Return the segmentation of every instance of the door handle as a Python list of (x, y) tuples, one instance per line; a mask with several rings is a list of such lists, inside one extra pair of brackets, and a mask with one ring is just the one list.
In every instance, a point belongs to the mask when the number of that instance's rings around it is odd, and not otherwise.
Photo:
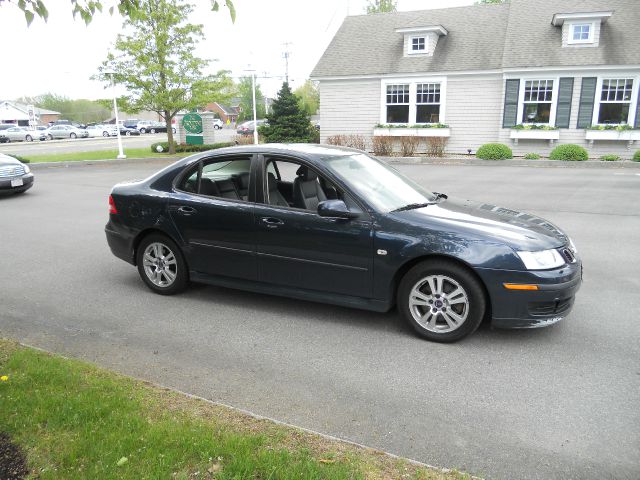
[(275, 228), (279, 226), (284, 225), (284, 222), (280, 219), (272, 217), (264, 217), (262, 218), (261, 219), (262, 223), (267, 224), (265, 225), (269, 228)]
[(195, 208), (187, 206), (182, 206), (177, 209), (178, 213), (185, 216), (189, 216), (197, 213), (197, 211)]

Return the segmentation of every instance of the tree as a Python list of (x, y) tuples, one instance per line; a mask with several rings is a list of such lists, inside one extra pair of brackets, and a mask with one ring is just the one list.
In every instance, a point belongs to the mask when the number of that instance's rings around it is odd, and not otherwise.
[(176, 114), (183, 110), (190, 110), (214, 101), (223, 101), (229, 96), (232, 84), (227, 71), (220, 71), (213, 75), (204, 75), (203, 71), (209, 62), (194, 55), (193, 51), (197, 43), (204, 37), (203, 26), (186, 23), (193, 6), (189, 4), (184, 4), (179, 0), (140, 0), (140, 8), (123, 23), (127, 33), (118, 35), (115, 45), (118, 56), (110, 53), (99, 69), (98, 78), (108, 82), (113, 75), (113, 81), (124, 86), (130, 94), (121, 99), (126, 111), (133, 112), (148, 110), (157, 112), (166, 122), (170, 153), (175, 153), (171, 123)]
[[(253, 104), (252, 81), (251, 77), (246, 76), (240, 78), (237, 87), (237, 95), (239, 99), (240, 112), (238, 116), (238, 123), (249, 119), (253, 119)], [(261, 91), (259, 85), (256, 84), (256, 110), (257, 118), (264, 118), (266, 113), (264, 102), (264, 96)]]
[[(96, 13), (102, 12), (105, 5), (109, 5), (108, 10), (112, 15), (116, 10), (125, 17), (129, 17), (142, 7), (144, 0), (110, 0), (108, 3), (101, 0), (70, 0), (71, 7), (74, 18), (78, 15), (84, 20), (86, 24), (90, 23)], [(42, 19), (46, 22), (48, 18), (48, 11), (44, 0), (0, 0), (0, 6), (7, 4), (15, 4), (22, 11), (29, 26), (36, 16)], [(224, 0), (225, 5), (229, 10), (232, 20), (235, 21), (235, 8), (232, 0)], [(212, 11), (218, 11), (220, 6), (220, 0), (210, 0)]]
[(304, 84), (296, 89), (294, 93), (299, 99), (300, 108), (308, 115), (315, 115), (319, 109), (320, 101), (320, 97), (317, 84), (308, 79)]
[(97, 101), (82, 99), (73, 99), (52, 93), (47, 93), (33, 97), (23, 97), (16, 100), (19, 102), (27, 105), (31, 104), (41, 108), (57, 111), (61, 113), (62, 118), (86, 124), (92, 122), (99, 123), (110, 117), (111, 110), (110, 105), (105, 106), (101, 101)]
[(293, 143), (308, 142), (311, 140), (312, 128), (307, 114), (300, 108), (297, 96), (293, 94), (287, 82), (284, 82), (273, 105), (271, 114), (267, 116), (268, 125), (261, 127), (260, 131), (264, 136), (266, 141), (270, 143), (277, 142)]
[(366, 13), (369, 14), (379, 13), (396, 12), (397, 0), (368, 0), (366, 8)]

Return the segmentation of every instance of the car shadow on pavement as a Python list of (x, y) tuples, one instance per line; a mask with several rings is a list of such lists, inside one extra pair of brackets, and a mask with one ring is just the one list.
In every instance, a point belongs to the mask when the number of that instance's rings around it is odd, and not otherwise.
[[(266, 294), (245, 291), (196, 283), (192, 283), (186, 291), (172, 298), (187, 304), (209, 307), (217, 305), (221, 307), (255, 311), (265, 315), (284, 317), (312, 317), (314, 321), (348, 326), (392, 334), (403, 337), (415, 337), (414, 331), (395, 308), (385, 313), (375, 312)], [(527, 344), (531, 342), (548, 342), (553, 340), (562, 328), (562, 323), (545, 328), (531, 329), (494, 329), (486, 319), (474, 334), (458, 343), (470, 345), (491, 343), (500, 344)], [(144, 295), (152, 295), (136, 275), (126, 275), (122, 283)]]

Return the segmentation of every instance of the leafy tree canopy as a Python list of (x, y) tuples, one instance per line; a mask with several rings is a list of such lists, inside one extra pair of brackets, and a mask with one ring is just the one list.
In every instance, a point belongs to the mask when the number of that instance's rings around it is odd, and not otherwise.
[(267, 117), (268, 125), (261, 127), (260, 131), (264, 136), (267, 142), (299, 143), (310, 142), (312, 138), (312, 127), (309, 120), (309, 116), (300, 108), (297, 95), (293, 94), (287, 82), (284, 82), (272, 107), (272, 111)]
[(397, 12), (397, 0), (368, 0), (366, 8), (366, 13), (369, 14), (380, 13), (393, 12)]
[[(144, 3), (144, 0), (70, 0), (71, 11), (74, 17), (79, 16), (86, 24), (90, 23), (96, 13), (101, 13), (106, 6), (111, 15), (117, 10), (124, 17), (129, 17), (139, 10)], [(36, 16), (47, 22), (49, 13), (46, 5), (54, 0), (11, 0), (0, 0), (0, 6), (7, 4), (15, 4), (24, 14), (29, 26)], [(224, 4), (229, 10), (232, 20), (235, 21), (236, 14), (233, 0), (224, 0)], [(222, 0), (209, 0), (212, 11), (218, 11)]]
[(320, 101), (320, 97), (317, 84), (308, 79), (307, 79), (304, 84), (296, 89), (293, 93), (298, 97), (300, 108), (308, 115), (315, 115), (319, 109)]
[(34, 97), (24, 97), (17, 99), (18, 103), (31, 104), (41, 108), (57, 111), (61, 113), (61, 118), (83, 123), (88, 123), (93, 122), (98, 123), (109, 119), (111, 112), (110, 105), (102, 102), (83, 99), (73, 99), (52, 93), (48, 93)]
[(227, 71), (222, 70), (213, 75), (203, 73), (210, 61), (196, 57), (193, 53), (195, 46), (204, 37), (203, 26), (188, 23), (188, 18), (194, 7), (179, 0), (140, 0), (139, 9), (124, 21), (125, 34), (119, 34), (115, 43), (115, 53), (110, 53), (99, 69), (98, 78), (104, 81), (113, 81), (124, 86), (129, 94), (120, 100), (126, 111), (135, 112), (142, 110), (156, 111), (166, 121), (171, 154), (174, 146), (171, 125), (171, 121), (179, 111), (193, 109), (214, 101), (224, 102), (231, 95), (232, 83)]
[[(237, 87), (236, 85), (236, 93), (239, 99), (240, 112), (238, 116), (238, 122), (240, 122), (253, 119), (253, 104), (252, 81), (250, 76), (240, 77)], [(256, 114), (258, 119), (264, 118), (266, 113), (265, 111), (264, 96), (259, 86), (256, 83)]]

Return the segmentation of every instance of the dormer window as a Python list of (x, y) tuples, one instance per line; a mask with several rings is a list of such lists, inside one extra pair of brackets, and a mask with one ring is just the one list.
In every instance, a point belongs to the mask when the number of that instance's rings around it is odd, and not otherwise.
[(404, 50), (403, 54), (405, 57), (412, 56), (433, 56), (438, 42), (439, 37), (447, 35), (447, 31), (442, 25), (431, 25), (433, 26), (414, 27), (400, 28), (395, 30), (396, 33), (400, 33), (404, 35)]
[(577, 23), (571, 24), (569, 44), (582, 43), (593, 43), (593, 33), (594, 29), (592, 23)]
[(410, 51), (413, 53), (424, 53), (426, 49), (426, 37), (422, 36), (420, 37), (412, 37), (411, 42), (411, 46)]
[(602, 25), (612, 16), (613, 11), (598, 11), (596, 12), (586, 12), (558, 13), (554, 14), (551, 23), (554, 26), (562, 28), (562, 47), (570, 47), (574, 48), (585, 47), (598, 47)]

